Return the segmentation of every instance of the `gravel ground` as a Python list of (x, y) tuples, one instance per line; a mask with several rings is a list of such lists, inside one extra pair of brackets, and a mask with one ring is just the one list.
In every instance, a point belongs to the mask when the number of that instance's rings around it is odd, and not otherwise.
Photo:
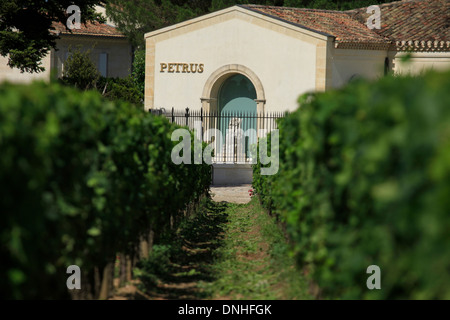
[(244, 204), (249, 202), (250, 198), (248, 190), (252, 188), (250, 184), (245, 185), (228, 186), (211, 186), (212, 199), (217, 202), (225, 201), (231, 203), (235, 203)]

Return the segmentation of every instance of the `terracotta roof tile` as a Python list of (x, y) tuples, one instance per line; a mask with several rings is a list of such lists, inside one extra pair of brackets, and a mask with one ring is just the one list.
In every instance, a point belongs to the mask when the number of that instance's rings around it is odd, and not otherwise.
[(88, 22), (85, 24), (81, 22), (81, 29), (72, 29), (71, 32), (62, 23), (58, 22), (58, 23), (54, 22), (52, 25), (53, 30), (52, 31), (58, 33), (65, 34), (80, 35), (93, 36), (116, 37), (126, 37), (114, 27), (96, 22)]
[(289, 22), (314, 31), (335, 37), (336, 41), (351, 42), (359, 41), (360, 42), (386, 42), (381, 36), (367, 28), (367, 26), (353, 18), (347, 13), (338, 11), (294, 8), (254, 5), (244, 5), (243, 7), (261, 13)]
[[(374, 31), (384, 37), (388, 38), (392, 41), (449, 41), (450, 39), (450, 2), (447, 0), (424, 0), (420, 1), (400, 1), (389, 3), (379, 5), (381, 12), (381, 29)], [(367, 8), (362, 8), (354, 10), (346, 11), (351, 17), (361, 22), (366, 20), (369, 16), (366, 12)]]
[(396, 44), (401, 47), (405, 42), (417, 43), (411, 47), (417, 47), (418, 42), (433, 42), (435, 46), (450, 49), (450, 2), (446, 0), (412, 0), (408, 1), (400, 1), (379, 5), (381, 10), (381, 29), (370, 29), (366, 26), (366, 22), (371, 13), (366, 13), (367, 8), (344, 11), (323, 10), (254, 5), (242, 5), (241, 7), (317, 32), (335, 37), (337, 43), (349, 43)]

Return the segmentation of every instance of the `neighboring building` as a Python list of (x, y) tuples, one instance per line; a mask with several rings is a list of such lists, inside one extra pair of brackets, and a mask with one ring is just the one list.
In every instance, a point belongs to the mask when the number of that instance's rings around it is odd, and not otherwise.
[(61, 76), (63, 71), (65, 61), (69, 54), (69, 47), (75, 48), (80, 45), (83, 50), (91, 50), (90, 57), (95, 64), (102, 75), (108, 77), (126, 77), (131, 73), (132, 61), (132, 49), (130, 44), (124, 35), (119, 32), (115, 27), (107, 24), (94, 23), (88, 22), (85, 26), (82, 22), (81, 29), (68, 30), (62, 23), (54, 23), (52, 32), (56, 33), (61, 37), (56, 42), (56, 50), (52, 49), (49, 53), (42, 61), (42, 65), (46, 71), (39, 73), (21, 73), (19, 69), (11, 68), (7, 65), (8, 58), (0, 55), (0, 82), (5, 81), (27, 83), (36, 80), (49, 80), (52, 73), (56, 73), (57, 76)]
[[(347, 11), (320, 10), (253, 5), (235, 6), (155, 31), (146, 34), (146, 77), (145, 108), (190, 108), (217, 111), (230, 110), (279, 111), (296, 109), (299, 95), (309, 91), (319, 91), (342, 86), (357, 77), (374, 78), (381, 77), (386, 71), (419, 73), (428, 68), (445, 69), (450, 67), (449, 2), (442, 0), (400, 1), (381, 5), (381, 29), (368, 29), (366, 22), (371, 13), (366, 13), (367, 8)], [(402, 64), (400, 59), (408, 50), (414, 53), (410, 64)], [(238, 81), (249, 87), (249, 93), (238, 90)], [(236, 85), (229, 85), (235, 79)]]
[(81, 23), (81, 29), (73, 29), (71, 34), (62, 23), (53, 25), (55, 29), (60, 35), (61, 39), (57, 40), (57, 51), (51, 51), (51, 69), (56, 69), (59, 77), (61, 75), (64, 67), (64, 61), (68, 58), (70, 46), (75, 49), (79, 45), (84, 50), (91, 50), (90, 55), (91, 59), (96, 65), (102, 76), (109, 77), (126, 77), (131, 73), (132, 57), (132, 50), (131, 45), (123, 34), (122, 34), (114, 27), (105, 24), (93, 23), (89, 22), (85, 25)]

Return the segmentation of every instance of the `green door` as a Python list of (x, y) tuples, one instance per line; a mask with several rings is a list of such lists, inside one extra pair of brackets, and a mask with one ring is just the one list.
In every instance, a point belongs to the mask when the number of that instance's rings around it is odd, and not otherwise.
[[(225, 144), (229, 147), (230, 141), (226, 136), (227, 130), (241, 129), (245, 132), (249, 129), (254, 129), (256, 133), (256, 112), (257, 108), (255, 100), (256, 98), (256, 91), (250, 80), (246, 77), (240, 74), (236, 74), (227, 79), (223, 84), (219, 93), (218, 103), (220, 115), (219, 129), (221, 130)], [(250, 146), (256, 143), (256, 134), (252, 134), (248, 137), (244, 137), (243, 144), (245, 154), (248, 159)]]

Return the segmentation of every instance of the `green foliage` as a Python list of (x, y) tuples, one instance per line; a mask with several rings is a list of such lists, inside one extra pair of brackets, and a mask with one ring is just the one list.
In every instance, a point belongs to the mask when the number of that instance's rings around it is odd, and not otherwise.
[(173, 271), (171, 266), (170, 261), (172, 254), (172, 250), (170, 245), (154, 245), (151, 253), (149, 258), (141, 260), (139, 263), (139, 268), (135, 269), (135, 273), (144, 284), (152, 287), (158, 284), (159, 276), (160, 276)]
[(210, 10), (214, 11), (240, 4), (244, 5), (249, 4), (290, 7), (305, 8), (336, 10), (345, 10), (366, 7), (372, 5), (392, 1), (374, 0), (301, 0), (212, 0)]
[[(139, 288), (151, 297), (156, 293), (158, 297), (164, 297), (170, 299), (203, 299), (208, 298), (207, 293), (199, 289), (200, 283), (213, 281), (214, 275), (211, 270), (211, 265), (215, 263), (215, 249), (220, 246), (223, 232), (223, 224), (227, 221), (224, 212), (226, 205), (214, 203), (209, 197), (202, 197), (192, 214), (178, 224), (176, 230), (171, 230), (160, 237), (157, 244), (150, 253), (149, 258), (139, 261), (134, 271), (140, 281)], [(179, 283), (191, 283), (180, 292)]]
[[(69, 15), (65, 12), (69, 6), (75, 3), (70, 0), (48, 0), (44, 1), (22, 0), (0, 0), (0, 55), (4, 56), (8, 55), (8, 65), (27, 72), (41, 72), (45, 70), (41, 65), (41, 60), (48, 52), (51, 48), (55, 48), (57, 36), (50, 32), (53, 22), (60, 22), (65, 24)], [(93, 20), (99, 20), (98, 15), (94, 15), (93, 7), (101, 1), (96, 0), (78, 0), (75, 4), (79, 7), (82, 13), (81, 18), (82, 22)]]
[(101, 76), (95, 65), (90, 58), (90, 50), (82, 51), (82, 47), (78, 47), (74, 50), (69, 48), (70, 55), (64, 65), (64, 71), (62, 79), (60, 79), (61, 83), (78, 88), (83, 90), (96, 89), (105, 97), (111, 100), (123, 100), (134, 104), (142, 107), (144, 98), (145, 68), (145, 51), (139, 51), (134, 64), (136, 68), (132, 75), (125, 78), (110, 78)]
[(143, 95), (144, 94), (145, 84), (145, 50), (137, 50), (134, 54), (133, 68), (132, 75), (131, 75), (134, 83), (137, 88), (142, 94)]
[(55, 84), (34, 83), (28, 86), (6, 84), (0, 85), (0, 149), (2, 153), (0, 160), (0, 190), (2, 194), (0, 209), (2, 213), (0, 258), (1, 298), (62, 298), (67, 296), (66, 281), (66, 268), (73, 264), (80, 266), (84, 275), (91, 277), (95, 267), (101, 267), (114, 258), (118, 252), (127, 253), (133, 250), (141, 234), (148, 234), (151, 224), (155, 230), (167, 228), (171, 216), (178, 217), (188, 202), (196, 201), (210, 186), (210, 165), (174, 165), (171, 161), (171, 151), (176, 142), (171, 142), (171, 133), (176, 127), (162, 117), (155, 117), (124, 102), (112, 102), (105, 100), (95, 91), (82, 92)]
[(223, 227), (224, 240), (215, 252), (217, 256), (211, 269), (216, 278), (210, 283), (204, 283), (203, 286), (212, 298), (220, 298), (254, 300), (263, 300), (282, 299), (286, 300), (311, 298), (307, 293), (307, 285), (304, 277), (299, 275), (295, 267), (295, 259), (287, 254), (289, 247), (275, 219), (266, 214), (264, 209), (258, 203), (254, 197), (250, 202), (244, 205), (231, 204), (226, 208), (227, 222)]
[(347, 10), (366, 7), (373, 5), (389, 2), (394, 2), (390, 0), (383, 1), (385, 0), (331, 0), (333, 1), (327, 0), (283, 0), (283, 6), (288, 7), (311, 8), (315, 9), (338, 10)]
[[(260, 159), (271, 157), (272, 144), (270, 132), (266, 137), (260, 138), (257, 145), (257, 152), (258, 158), (257, 162), (253, 167), (253, 180), (252, 185), (255, 189), (258, 194), (261, 204), (271, 213), (273, 208), (272, 203), (271, 190), (273, 187), (273, 181), (278, 175), (261, 175), (261, 168), (270, 167), (271, 165), (275, 165), (279, 167), (279, 159), (272, 159), (275, 163), (270, 163), (265, 165), (261, 163)], [(279, 151), (279, 146), (275, 146), (274, 151)], [(279, 126), (280, 120), (277, 120)], [(263, 145), (268, 147), (262, 148)]]
[[(244, 205), (238, 205), (214, 202), (205, 197), (198, 207), (196, 213), (180, 223), (176, 231), (172, 231), (160, 239), (158, 245), (154, 245), (149, 257), (140, 261), (134, 271), (141, 281), (139, 285), (140, 289), (151, 297), (174, 299), (267, 299), (307, 299), (312, 297), (306, 293), (308, 286), (303, 276), (299, 276), (295, 266), (295, 259), (287, 254), (289, 247), (283, 234), (273, 217), (269, 217), (255, 199)], [(180, 292), (180, 283), (185, 284)]]
[(124, 33), (135, 48), (144, 48), (144, 34), (148, 32), (186, 20), (193, 18), (203, 13), (200, 8), (195, 5), (196, 1), (189, 2), (164, 0), (159, 1), (151, 0), (109, 0), (106, 7), (107, 14), (116, 24), (120, 31)]
[(82, 90), (86, 90), (94, 88), (98, 79), (100, 78), (100, 74), (95, 65), (90, 58), (90, 50), (83, 51), (80, 45), (74, 50), (69, 46), (69, 56), (64, 64), (64, 68), (63, 75), (62, 79), (64, 83), (71, 85)]
[(144, 34), (149, 32), (215, 11), (236, 5), (243, 4), (253, 4), (308, 8), (325, 9), (335, 9), (342, 10), (358, 8), (388, 1), (378, 0), (336, 0), (332, 1), (322, 0), (195, 0), (186, 2), (181, 0), (137, 0), (133, 1), (127, 0), (110, 0), (107, 4), (107, 14), (117, 25), (119, 30), (125, 34), (135, 48), (144, 49)]
[[(274, 177), (258, 175), (260, 164), (255, 166), (255, 188), (263, 203), (277, 213), (286, 222), (288, 234), (295, 244), (295, 252), (300, 265), (308, 267), (325, 296), (336, 298), (375, 298), (450, 299), (450, 277), (448, 271), (450, 267), (450, 215), (450, 126), (450, 94), (450, 73), (428, 73), (420, 77), (386, 77), (374, 83), (358, 81), (340, 90), (302, 96), (298, 110), (280, 122), (280, 172)], [(366, 289), (367, 267), (374, 264), (381, 268), (381, 290)]]
[(210, 10), (212, 11), (216, 11), (222, 9), (236, 5), (251, 4), (270, 5), (283, 6), (284, 1), (282, 0), (252, 0), (254, 1), (248, 0), (212, 0), (211, 2), (211, 6)]
[(129, 102), (134, 104), (137, 106), (143, 106), (144, 97), (143, 93), (138, 86), (133, 78), (131, 76), (124, 78), (112, 78), (100, 77), (96, 84), (96, 89), (105, 97), (111, 100), (121, 100)]

